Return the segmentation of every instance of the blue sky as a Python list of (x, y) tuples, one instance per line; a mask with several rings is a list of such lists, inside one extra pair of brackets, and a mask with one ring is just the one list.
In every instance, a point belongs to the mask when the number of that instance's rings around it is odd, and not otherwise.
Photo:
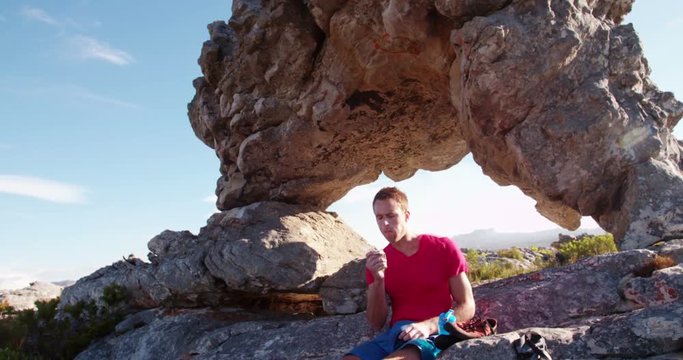
[[(228, 20), (231, 2), (224, 0), (150, 2), (67, 0), (61, 2), (4, 0), (0, 6), (0, 167), (0, 288), (25, 287), (29, 281), (76, 279), (131, 253), (145, 258), (147, 241), (165, 229), (198, 231), (215, 208), (213, 198), (219, 163), (212, 150), (195, 138), (186, 115), (186, 105), (194, 94), (191, 80), (201, 75), (197, 62), (202, 42), (209, 38), (205, 26), (213, 20)], [(458, 166), (439, 173), (419, 172), (414, 178), (397, 184), (411, 195), (414, 230), (452, 235), (482, 228), (495, 228), (501, 231), (532, 231), (556, 227), (533, 210), (533, 203), (513, 187), (500, 188), (485, 177), (469, 157)], [(677, 59), (681, 59), (680, 37), (683, 33), (683, 2), (676, 0), (638, 0), (628, 22), (633, 22), (643, 41), (657, 85), (682, 97), (683, 80)], [(350, 225), (376, 245), (381, 245), (368, 202), (377, 188), (392, 183), (384, 178), (375, 183), (357, 188), (333, 206)], [(677, 126), (677, 138), (683, 138), (683, 129)]]

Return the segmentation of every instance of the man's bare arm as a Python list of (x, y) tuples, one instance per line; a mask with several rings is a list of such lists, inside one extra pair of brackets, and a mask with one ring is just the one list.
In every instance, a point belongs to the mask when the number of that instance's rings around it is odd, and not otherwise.
[(453, 309), (458, 322), (461, 322), (469, 320), (475, 315), (475, 303), (472, 288), (466, 273), (462, 272), (449, 278), (449, 286), (454, 302)]
[[(453, 309), (458, 322), (466, 321), (472, 318), (475, 312), (475, 304), (473, 296), (472, 288), (466, 273), (460, 273), (449, 278), (449, 287), (454, 300)], [(405, 340), (424, 338), (438, 331), (438, 324), (439, 316), (408, 325), (399, 336), (400, 339)]]
[(380, 330), (385, 324), (388, 313), (388, 307), (386, 299), (385, 290), (384, 273), (387, 263), (384, 253), (376, 250), (371, 250), (366, 255), (366, 267), (372, 274), (374, 281), (368, 286), (367, 297), (367, 318), (371, 327), (376, 330)]
[(367, 318), (370, 325), (374, 330), (380, 330), (385, 324), (388, 313), (388, 306), (386, 301), (385, 292), (384, 278), (379, 279), (375, 278), (374, 282), (369, 285), (367, 295)]

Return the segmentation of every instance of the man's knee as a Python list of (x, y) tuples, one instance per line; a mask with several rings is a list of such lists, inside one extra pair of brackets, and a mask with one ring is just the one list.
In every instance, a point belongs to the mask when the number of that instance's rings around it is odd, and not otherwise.
[(420, 360), (421, 358), (420, 352), (418, 348), (414, 346), (409, 346), (397, 351), (390, 354), (383, 359), (387, 360)]
[(341, 359), (344, 360), (361, 360), (358, 356), (352, 355), (346, 355)]

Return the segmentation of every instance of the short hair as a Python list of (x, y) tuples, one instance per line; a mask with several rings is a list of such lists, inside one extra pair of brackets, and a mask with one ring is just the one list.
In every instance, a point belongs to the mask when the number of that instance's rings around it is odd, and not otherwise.
[(404, 211), (408, 210), (408, 199), (405, 193), (395, 187), (385, 187), (377, 192), (373, 200), (373, 207), (375, 202), (379, 200), (385, 200), (392, 199), (398, 203)]

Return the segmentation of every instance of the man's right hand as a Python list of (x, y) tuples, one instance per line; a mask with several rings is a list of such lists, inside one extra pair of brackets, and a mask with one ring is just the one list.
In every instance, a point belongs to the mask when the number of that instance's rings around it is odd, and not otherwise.
[(383, 251), (374, 249), (369, 251), (366, 255), (366, 267), (373, 275), (375, 279), (384, 279), (384, 272), (387, 267), (387, 263), (386, 256)]

